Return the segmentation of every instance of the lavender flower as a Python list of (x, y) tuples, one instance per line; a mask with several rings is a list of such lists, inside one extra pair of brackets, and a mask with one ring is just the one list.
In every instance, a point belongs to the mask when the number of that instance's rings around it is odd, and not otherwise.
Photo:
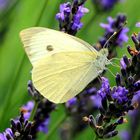
[(73, 98), (68, 101), (67, 101), (66, 106), (67, 108), (71, 108), (70, 107), (75, 105), (77, 102), (77, 98), (75, 97)]
[[(139, 82), (140, 76), (139, 72), (140, 66), (140, 46), (139, 48), (140, 44), (140, 33), (136, 34), (135, 32), (132, 36), (132, 39), (135, 45), (135, 48), (130, 48), (132, 47), (128, 46), (128, 51), (130, 54), (132, 58), (131, 60), (129, 59), (126, 57), (125, 59), (127, 58), (127, 60), (126, 62), (125, 60), (125, 63), (126, 67), (124, 72), (123, 72), (127, 77), (131, 75), (134, 77), (132, 81), (131, 79), (131, 84), (128, 84), (129, 81), (126, 80), (127, 84), (131, 89), (130, 88), (131, 93), (133, 90), (137, 90), (137, 91), (134, 97), (133, 98), (132, 102), (135, 106), (135, 110), (128, 113), (130, 117), (131, 121), (130, 120), (130, 125), (131, 131), (126, 130), (126, 131), (129, 135), (129, 138), (125, 138), (129, 140), (137, 138), (137, 134), (139, 131), (139, 125), (136, 124), (139, 124), (139, 119), (140, 115), (139, 106), (138, 104), (140, 103), (140, 89), (139, 91), (140, 84), (140, 80)], [(121, 135), (121, 138), (125, 140), (124, 135)], [(133, 83), (134, 87), (132, 85)], [(124, 134), (123, 131), (122, 134)]]
[(0, 133), (0, 140), (20, 140), (18, 139), (24, 140), (24, 139), (28, 140), (32, 140), (31, 130), (32, 124), (31, 122), (27, 121), (24, 117), (23, 112), (21, 112), (21, 115), (18, 119), (14, 120), (12, 118), (11, 123), (11, 128), (7, 128), (4, 133)]
[(0, 10), (4, 9), (6, 6), (8, 2), (8, 0), (0, 0)]
[(30, 117), (32, 111), (34, 107), (34, 102), (32, 101), (28, 101), (30, 102), (26, 102), (28, 103), (24, 105), (21, 107), (21, 109), (24, 113), (23, 112), (24, 118), (28, 120)]
[(125, 57), (123, 57), (120, 61), (120, 64), (122, 69), (126, 69), (127, 66), (125, 62), (125, 58), (127, 59), (126, 55)]
[(50, 122), (50, 119), (48, 118), (46, 118), (45, 121), (40, 124), (38, 128), (38, 131), (42, 132), (47, 134), (48, 132), (48, 126)]
[(97, 94), (95, 95), (90, 96), (90, 98), (89, 102), (91, 102), (92, 103), (94, 108), (97, 109), (101, 107), (101, 97)]
[(0, 133), (0, 140), (4, 140), (11, 139), (15, 136), (14, 135), (11, 129), (9, 128), (7, 128), (4, 133)]
[(73, 4), (72, 4), (68, 2), (60, 5), (60, 12), (56, 14), (56, 18), (59, 22), (59, 24), (60, 30), (70, 34), (74, 35), (78, 32), (77, 31), (81, 29), (83, 25), (83, 23), (81, 23), (80, 19), (81, 21), (81, 19), (84, 15), (84, 14), (88, 12), (88, 10), (86, 7), (85, 9), (83, 5), (85, 1), (83, 0), (80, 2), (77, 1), (79, 0), (73, 0)]
[[(122, 14), (118, 14), (116, 18), (113, 19), (112, 17), (108, 17), (108, 24), (101, 23), (100, 26), (104, 28), (105, 29), (105, 33), (104, 33), (103, 37), (101, 37), (96, 45), (93, 46), (98, 50), (102, 49), (103, 47), (107, 47), (109, 51), (108, 59), (110, 59), (114, 57), (116, 57), (117, 53), (115, 48), (118, 46), (122, 47), (124, 43), (128, 41), (127, 33), (129, 30), (128, 28), (124, 27), (124, 26), (126, 22), (126, 16)], [(116, 31), (116, 35), (113, 36), (115, 37), (112, 37), (109, 41), (108, 40)], [(104, 46), (107, 41), (108, 41), (109, 42), (105, 45), (107, 46)]]
[[(90, 125), (94, 130), (99, 138), (109, 138), (117, 135), (119, 133), (117, 132), (119, 131), (115, 130), (117, 126), (126, 122), (126, 120), (124, 117), (124, 116), (129, 110), (133, 110), (134, 108), (132, 104), (131, 106), (130, 100), (128, 94), (128, 90), (124, 87), (119, 86), (112, 89), (111, 88), (107, 79), (106, 78), (102, 78), (103, 82), (101, 88), (97, 93), (100, 94), (101, 98), (102, 98), (101, 101), (102, 105), (100, 108), (100, 112), (96, 117), (96, 119), (94, 119), (94, 117), (90, 115), (88, 119), (88, 121)], [(114, 119), (115, 117), (116, 121), (115, 122), (110, 124), (112, 117)]]
[(97, 10), (106, 11), (110, 10), (114, 7), (117, 2), (120, 2), (120, 0), (93, 0), (93, 2), (95, 5), (97, 9)]
[[(49, 115), (55, 108), (55, 104), (52, 103), (46, 99), (42, 97), (39, 93), (34, 87), (31, 81), (29, 81), (28, 84), (28, 91), (31, 96), (36, 100), (37, 103), (38, 101), (38, 106), (34, 117), (33, 119), (35, 123), (34, 124), (32, 128), (31, 133), (33, 136), (33, 138), (35, 138), (38, 131), (45, 132), (43, 133), (48, 133), (49, 116)], [(26, 110), (24, 114), (24, 116), (29, 117), (31, 114), (32, 109), (34, 105), (35, 104), (31, 101), (29, 101), (26, 105), (21, 108), (24, 110)]]
[[(11, 121), (12, 126), (11, 129), (6, 129), (6, 131), (5, 132), (0, 134), (0, 138), (4, 138), (1, 140), (9, 140), (13, 138), (13, 139), (18, 140), (18, 138), (24, 138), (24, 134), (26, 139), (29, 140), (33, 138), (34, 139), (35, 139), (38, 132), (48, 133), (49, 116), (50, 112), (54, 110), (55, 109), (55, 105), (47, 100), (48, 99), (42, 98), (42, 97), (39, 93), (34, 87), (31, 81), (29, 81), (28, 84), (28, 91), (31, 96), (33, 96), (33, 97), (38, 104), (38, 105), (37, 109), (33, 118), (33, 123), (34, 121), (33, 125), (31, 125), (32, 123), (28, 123), (31, 116), (32, 111), (35, 105), (36, 104), (32, 101), (28, 101), (27, 104), (23, 105), (21, 108), (21, 116), (16, 118)], [(27, 131), (29, 135), (26, 136), (24, 133), (24, 130), (26, 134)], [(26, 130), (27, 129), (29, 130)]]
[[(101, 96), (101, 100), (102, 106), (100, 109), (100, 113), (96, 116), (96, 119), (91, 115), (86, 119), (95, 132), (98, 138), (109, 138), (115, 136), (118, 132), (119, 131), (115, 130), (117, 126), (126, 122), (125, 115), (130, 111), (134, 110), (137, 106), (137, 101), (132, 100), (137, 96), (139, 96), (140, 90), (140, 80), (139, 82), (140, 76), (139, 72), (140, 66), (140, 37), (139, 39), (140, 34), (132, 34), (132, 39), (135, 45), (135, 49), (132, 49), (129, 45), (128, 47), (128, 51), (131, 56), (132, 57), (128, 59), (128, 57), (124, 56), (121, 60), (121, 73), (116, 75), (116, 85), (118, 85), (112, 88), (110, 87), (109, 82), (106, 78), (102, 78), (102, 84), (101, 88), (97, 93)], [(116, 122), (112, 123), (111, 122), (112, 118)], [(136, 127), (132, 129), (136, 130)]]
[(136, 25), (136, 27), (140, 27), (140, 22), (137, 22)]
[(101, 97), (103, 100), (106, 96), (106, 93), (107, 95), (110, 91), (110, 87), (108, 79), (107, 79), (103, 77), (102, 78), (102, 83), (101, 88), (98, 92), (98, 93)]
[[(87, 89), (77, 96), (68, 101), (65, 105), (67, 110), (67, 112), (70, 117), (70, 126), (67, 131), (67, 133), (66, 134), (65, 129), (62, 128), (61, 133), (63, 134), (62, 136), (63, 138), (65, 132), (66, 137), (70, 135), (71, 135), (71, 139), (77, 134), (87, 127), (87, 125), (83, 120), (82, 118), (86, 115), (88, 114), (88, 115), (92, 113), (92, 111), (96, 112), (97, 110), (101, 105), (101, 100), (100, 96), (96, 95), (95, 93), (97, 92), (96, 88), (89, 88)], [(68, 124), (68, 122), (65, 122), (64, 124), (65, 126), (65, 123)], [(66, 139), (65, 137), (64, 139)]]
[(65, 17), (69, 16), (71, 12), (71, 5), (68, 1), (68, 3), (61, 4), (60, 7), (60, 13), (58, 13), (56, 14), (56, 18), (57, 20), (61, 20), (64, 21), (65, 19)]
[(124, 140), (132, 140), (129, 132), (127, 131), (122, 131), (120, 134), (121, 139)]
[(117, 103), (120, 104), (126, 103), (128, 100), (128, 96), (127, 98), (128, 94), (128, 90), (124, 87), (118, 86), (120, 87), (115, 88), (117, 87), (113, 88), (113, 92), (112, 97), (115, 101), (116, 100)]
[[(40, 94), (35, 88), (32, 83), (33, 82), (29, 80), (28, 85), (28, 92), (37, 103), (38, 101), (38, 107), (36, 111), (36, 113), (34, 117), (35, 124), (34, 125), (32, 128), (32, 132), (30, 133), (35, 134), (34, 137), (36, 137), (37, 132), (40, 131), (44, 133), (48, 133), (49, 116), (49, 113), (55, 109), (55, 105), (47, 100), (48, 99), (43, 98)], [(26, 110), (24, 114), (24, 116), (27, 118), (25, 119), (29, 119), (33, 108), (34, 107), (34, 103), (33, 101), (29, 101), (27, 104), (22, 107), (22, 110)]]
[(101, 88), (98, 92), (102, 98), (103, 99), (107, 97), (105, 96), (110, 96), (111, 99), (115, 101), (114, 102), (118, 103), (118, 104), (122, 103), (126, 103), (128, 100), (127, 96), (128, 92), (128, 90), (124, 87), (120, 87), (122, 86), (115, 87), (111, 90), (108, 79), (107, 79), (103, 77), (102, 78), (102, 82), (103, 80)]
[(126, 21), (126, 16), (124, 15), (120, 15), (122, 14), (118, 15), (116, 19), (111, 18), (113, 17), (108, 17), (108, 24), (101, 23), (100, 26), (105, 29), (105, 34), (103, 38), (101, 38), (100, 42), (102, 45), (102, 47), (107, 40), (114, 32), (118, 32), (118, 34), (115, 43), (114, 41), (112, 45), (114, 46), (118, 46), (122, 47), (123, 43), (128, 41), (127, 32), (129, 31), (128, 28), (124, 27), (123, 27)]
[(128, 114), (130, 118), (131, 122), (130, 120), (130, 130), (125, 130), (120, 133), (120, 138), (123, 140), (132, 140), (136, 134), (139, 130), (139, 125), (136, 124), (139, 124), (140, 120), (139, 122), (140, 112), (138, 104), (140, 103), (140, 96), (139, 95), (135, 95), (137, 96), (134, 96), (133, 101), (132, 99), (133, 104), (137, 105), (135, 107), (136, 109), (132, 111), (131, 110)]

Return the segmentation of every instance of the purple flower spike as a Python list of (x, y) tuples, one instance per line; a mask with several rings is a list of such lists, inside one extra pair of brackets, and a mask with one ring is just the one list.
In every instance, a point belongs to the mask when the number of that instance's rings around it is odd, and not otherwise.
[(96, 7), (98, 10), (106, 11), (110, 10), (114, 7), (117, 2), (122, 2), (122, 0), (93, 0), (93, 4), (94, 2)]
[(80, 21), (83, 16), (87, 13), (88, 13), (89, 10), (82, 5), (86, 2), (84, 1), (80, 2), (75, 0), (74, 2), (73, 0), (73, 4), (69, 3), (69, 2), (61, 4), (59, 10), (60, 8), (60, 12), (56, 14), (56, 18), (59, 22), (59, 24), (60, 30), (72, 35), (74, 35), (78, 32), (77, 31), (81, 29), (83, 25), (84, 24), (80, 22), (82, 21)]
[(5, 131), (5, 134), (9, 136), (7, 137), (13, 138), (14, 136), (14, 135), (11, 129), (9, 128), (8, 127)]
[(61, 20), (64, 21), (65, 19), (65, 15), (69, 16), (69, 15), (71, 11), (71, 7), (70, 3), (63, 3), (65, 4), (61, 4), (60, 7), (60, 13), (56, 14), (56, 18), (57, 20)]
[(114, 32), (114, 28), (113, 30), (112, 26), (114, 22), (113, 18), (111, 17), (109, 17), (107, 18), (108, 24), (101, 23), (100, 26), (106, 30), (106, 32)]
[(103, 88), (108, 91), (110, 87), (109, 82), (109, 80), (107, 78), (103, 77), (102, 78), (102, 88)]
[(7, 140), (6, 136), (2, 133), (0, 133), (0, 140)]
[(118, 88), (114, 87), (113, 91), (115, 92), (112, 94), (112, 96), (117, 102), (122, 104), (127, 102), (128, 100), (128, 96), (127, 98), (128, 92), (128, 90), (124, 87), (119, 87), (121, 86), (117, 87)]
[(122, 69), (126, 69), (127, 66), (126, 63), (125, 63), (123, 58), (121, 58), (120, 63)]
[(120, 137), (123, 139), (121, 140), (131, 140), (131, 137), (129, 132), (127, 131), (123, 131), (120, 133)]
[(30, 102), (26, 102), (28, 103), (21, 107), (23, 108), (20, 108), (24, 110), (24, 118), (28, 120), (30, 117), (32, 110), (34, 106), (34, 102), (32, 101), (28, 101)]
[(128, 40), (127, 32), (130, 30), (127, 28), (123, 28), (120, 33), (117, 40), (117, 44), (119, 44), (119, 46), (122, 46), (124, 42), (127, 42)]
[(106, 96), (110, 91), (110, 87), (108, 79), (104, 77), (102, 77), (102, 83), (101, 88), (97, 93), (102, 97), (100, 98), (105, 98)]
[(81, 18), (85, 15), (84, 14), (89, 12), (89, 10), (88, 9), (83, 7), (83, 5), (81, 6), (79, 6), (78, 10), (74, 17), (74, 20), (72, 26), (73, 31), (74, 30), (78, 30), (82, 28), (83, 24), (83, 23), (80, 22)]
[(104, 9), (109, 9), (114, 6), (114, 4), (118, 1), (116, 0), (101, 0), (101, 3)]
[(76, 104), (77, 100), (77, 98), (75, 97), (73, 98), (68, 101), (67, 100), (66, 107), (68, 107), (68, 108)]
[(7, 4), (8, 4), (8, 0), (0, 0), (0, 9), (2, 9), (6, 8)]
[(112, 17), (108, 17), (107, 19), (108, 23), (107, 24), (103, 23), (100, 24), (101, 27), (105, 29), (105, 32), (104, 37), (101, 38), (100, 41), (99, 41), (102, 46), (104, 45), (104, 44), (114, 32), (115, 32), (119, 33), (116, 35), (116, 39), (113, 41), (112, 46), (118, 46), (122, 47), (124, 42), (127, 42), (128, 41), (128, 37), (127, 34), (129, 30), (128, 28), (124, 27), (123, 27), (126, 21), (126, 16), (122, 14), (119, 14), (114, 20)]
[(48, 132), (49, 119), (48, 117), (41, 125), (40, 123), (40, 126), (38, 128), (39, 131), (47, 134)]
[(96, 109), (97, 108), (101, 107), (101, 97), (98, 95), (94, 95), (90, 96), (91, 101), (92, 99), (93, 105)]
[(140, 27), (140, 22), (137, 22), (136, 25), (136, 27)]

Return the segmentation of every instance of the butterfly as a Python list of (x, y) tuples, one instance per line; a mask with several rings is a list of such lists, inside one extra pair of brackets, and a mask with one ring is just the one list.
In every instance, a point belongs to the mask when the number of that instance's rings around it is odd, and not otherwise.
[(67, 101), (75, 96), (79, 93), (93, 80), (97, 77), (105, 70), (108, 63), (108, 58), (107, 60), (108, 53), (108, 49), (104, 48), (99, 51), (95, 50), (91, 45), (84, 41), (78, 38), (62, 32), (51, 29), (40, 27), (33, 27), (31, 28), (25, 29), (20, 32), (21, 41), (23, 42), (25, 50), (33, 67), (32, 72), (32, 78), (33, 84), (38, 91), (46, 98), (52, 102), (57, 103), (63, 103)]

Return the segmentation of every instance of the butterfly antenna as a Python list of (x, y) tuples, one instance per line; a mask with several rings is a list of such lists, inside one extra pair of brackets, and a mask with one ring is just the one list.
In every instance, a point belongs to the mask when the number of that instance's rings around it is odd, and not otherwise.
[(117, 35), (123, 28), (127, 23), (127, 21), (125, 21), (125, 22), (120, 29), (119, 29), (113, 33), (105, 43), (103, 46), (103, 48), (107, 48), (106, 47), (113, 37)]
[(111, 65), (116, 67), (119, 68), (121, 68), (119, 67), (121, 66), (116, 63), (111, 61), (116, 60), (120, 62), (120, 59), (118, 58), (112, 58), (111, 60), (110, 58), (110, 63)]
[(116, 63), (115, 64), (114, 62), (110, 64), (115, 67), (120, 68), (120, 66)]
[(103, 47), (103, 48), (107, 48), (106, 47), (110, 41), (117, 33), (118, 32), (114, 32), (105, 43)]
[(116, 77), (111, 71), (108, 67), (107, 70), (111, 73), (113, 77)]
[(111, 61), (115, 60), (120, 61), (120, 58), (111, 58), (110, 61)]

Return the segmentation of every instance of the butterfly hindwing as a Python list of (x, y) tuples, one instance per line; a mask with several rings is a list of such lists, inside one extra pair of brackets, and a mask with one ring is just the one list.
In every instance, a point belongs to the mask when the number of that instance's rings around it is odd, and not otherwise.
[(32, 77), (34, 86), (35, 86), (42, 95), (51, 101), (57, 103), (61, 103), (65, 102), (73, 97), (83, 90), (88, 83), (92, 81), (96, 76), (97, 78), (97, 73), (96, 69), (93, 65), (94, 60), (90, 55), (84, 54), (80, 52), (75, 52), (73, 53), (62, 53), (56, 54), (52, 57), (53, 56), (48, 56), (45, 58), (41, 59), (39, 64), (36, 64), (34, 68), (33, 66)]

